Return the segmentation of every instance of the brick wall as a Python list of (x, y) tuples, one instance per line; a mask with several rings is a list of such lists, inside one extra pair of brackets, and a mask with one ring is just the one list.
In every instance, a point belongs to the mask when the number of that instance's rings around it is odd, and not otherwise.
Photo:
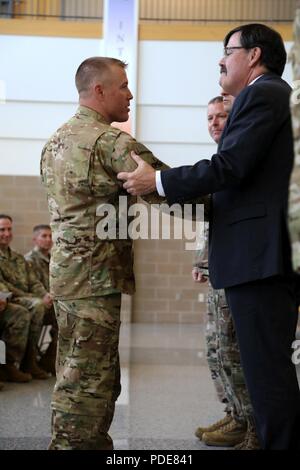
[(14, 249), (24, 254), (32, 248), (32, 230), (33, 226), (39, 224), (49, 224), (49, 218), (45, 194), (44, 190), (41, 185), (39, 177), (33, 176), (0, 176), (0, 212), (5, 213), (12, 216), (13, 220), (14, 239), (12, 246)]
[[(204, 298), (206, 293), (206, 286), (195, 285), (191, 278), (191, 269), (193, 258), (193, 252), (184, 250), (184, 242), (179, 240), (137, 240), (135, 244), (135, 269), (137, 285), (136, 293), (132, 300), (129, 296), (123, 296), (122, 309), (122, 320), (127, 321), (131, 320), (135, 322), (190, 323), (198, 323), (202, 321), (205, 310)], [(9, 214), (13, 217), (14, 239), (12, 247), (23, 254), (30, 250), (32, 246), (32, 229), (34, 225), (42, 223), (49, 223), (49, 218), (44, 190), (41, 185), (39, 177), (31, 176), (0, 176), (0, 212)]]
[(204, 299), (207, 287), (194, 284), (191, 277), (191, 270), (194, 252), (184, 250), (184, 242), (177, 240), (140, 240), (135, 243), (135, 268), (137, 292), (133, 299), (133, 320), (142, 322), (187, 323), (201, 323), (205, 307), (205, 302), (199, 302), (199, 297)]

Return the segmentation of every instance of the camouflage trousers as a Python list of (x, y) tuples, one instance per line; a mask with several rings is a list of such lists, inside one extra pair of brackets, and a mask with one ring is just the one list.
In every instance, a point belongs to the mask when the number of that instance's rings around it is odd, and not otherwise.
[(6, 350), (6, 364), (16, 363), (14, 362), (20, 363), (22, 360), (26, 349), (31, 322), (31, 313), (24, 307), (9, 302), (3, 312), (0, 312), (0, 339), (5, 342)]
[(34, 346), (37, 346), (40, 336), (42, 328), (45, 311), (45, 307), (43, 303), (41, 298), (31, 297), (17, 297), (13, 299), (14, 303), (24, 308), (30, 312), (31, 318), (29, 333), (28, 337)]
[(206, 328), (207, 359), (212, 378), (214, 382), (218, 397), (221, 402), (227, 404), (226, 408), (231, 411), (236, 420), (254, 424), (252, 407), (245, 382), (243, 370), (241, 364), (240, 353), (234, 326), (233, 319), (228, 307), (224, 290), (215, 290), (210, 286), (208, 297), (208, 318)]
[(121, 293), (94, 298), (65, 301), (55, 301), (54, 305), (58, 326), (58, 352), (56, 368), (57, 372), (57, 379), (52, 398), (52, 438), (49, 450), (113, 450), (113, 443), (108, 431), (114, 415), (115, 403), (121, 391), (119, 357), (118, 348), (119, 340)]

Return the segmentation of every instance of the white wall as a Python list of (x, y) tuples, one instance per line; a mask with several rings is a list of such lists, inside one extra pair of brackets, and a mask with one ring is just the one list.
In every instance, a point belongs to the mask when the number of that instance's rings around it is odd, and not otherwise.
[(15, 36), (0, 36), (0, 80), (5, 80), (6, 96), (6, 104), (0, 105), (0, 174), (13, 175), (38, 175), (40, 154), (42, 148), (46, 140), (56, 129), (61, 124), (73, 114), (76, 108), (77, 96), (74, 84), (74, 77), (77, 67), (86, 57), (101, 54), (102, 45), (100, 40), (61, 38)]
[[(46, 140), (75, 111), (77, 104), (77, 96), (74, 84), (74, 77), (77, 67), (86, 57), (102, 54), (102, 40), (14, 36), (0, 36), (0, 81), (4, 80), (6, 87), (6, 103), (0, 106), (0, 175), (39, 175), (40, 152)], [(222, 44), (217, 42), (196, 42), (142, 41), (139, 45), (139, 57), (137, 125), (137, 138), (142, 141), (160, 158), (172, 166), (196, 162), (201, 158), (209, 158), (215, 150), (206, 128), (206, 103), (219, 93), (218, 79), (219, 73), (218, 61), (222, 51)], [(291, 71), (289, 65), (284, 76), (291, 83)]]

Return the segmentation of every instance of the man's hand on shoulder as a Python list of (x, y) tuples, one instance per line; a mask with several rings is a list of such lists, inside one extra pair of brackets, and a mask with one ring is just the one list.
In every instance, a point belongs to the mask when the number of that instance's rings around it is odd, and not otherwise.
[(149, 194), (156, 191), (155, 172), (151, 165), (147, 163), (141, 158), (133, 152), (131, 152), (131, 156), (138, 166), (135, 171), (131, 172), (122, 172), (118, 173), (117, 178), (124, 181), (123, 187), (127, 190), (128, 193), (135, 196)]

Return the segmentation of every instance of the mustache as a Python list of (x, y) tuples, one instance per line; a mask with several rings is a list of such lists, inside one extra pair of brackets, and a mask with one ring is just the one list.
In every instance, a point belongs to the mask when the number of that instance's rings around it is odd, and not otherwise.
[(227, 73), (227, 71), (226, 67), (222, 66), (220, 68), (220, 73)]

